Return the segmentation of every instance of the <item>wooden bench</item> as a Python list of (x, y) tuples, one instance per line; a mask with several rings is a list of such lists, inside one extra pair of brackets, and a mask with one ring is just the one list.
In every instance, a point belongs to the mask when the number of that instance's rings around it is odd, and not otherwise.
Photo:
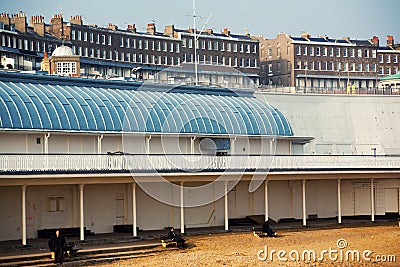
[(263, 237), (275, 237), (278, 235), (274, 232), (273, 236), (269, 236), (267, 232), (263, 232), (261, 227), (259, 228), (253, 227), (253, 234), (254, 236)]
[(165, 248), (169, 246), (176, 246), (178, 245), (177, 242), (171, 239), (165, 237), (161, 237), (161, 245)]
[(66, 242), (65, 249), (65, 256), (69, 257), (72, 256), (73, 256), (82, 248), (81, 245), (75, 242)]
[(253, 235), (256, 236), (260, 237), (264, 237), (268, 236), (267, 233), (261, 231), (263, 230), (261, 228), (257, 228), (253, 227)]
[[(64, 252), (64, 257), (69, 257), (73, 256), (82, 248), (81, 245), (76, 242), (72, 242), (74, 241), (70, 242), (66, 242)], [(51, 252), (51, 258), (54, 259), (55, 257), (55, 253), (53, 252)]]
[(181, 245), (182, 247), (179, 248), (185, 248), (186, 246), (185, 242), (187, 241), (179, 236), (177, 238), (181, 239), (181, 242), (176, 241), (176, 240), (173, 239), (168, 237), (169, 236), (160, 236), (161, 244), (164, 248), (165, 248), (169, 246), (175, 246), (179, 247), (179, 244), (177, 243), (181, 243)]

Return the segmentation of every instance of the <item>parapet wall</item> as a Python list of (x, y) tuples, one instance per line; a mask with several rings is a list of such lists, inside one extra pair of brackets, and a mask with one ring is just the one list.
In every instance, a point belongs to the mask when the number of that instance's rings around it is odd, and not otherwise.
[(316, 138), (310, 144), (305, 146), (304, 153), (319, 154), (373, 154), (376, 148), (376, 155), (389, 154), (400, 154), (400, 96), (368, 95), (310, 95), (290, 94), (268, 93), (256, 93), (257, 98), (263, 99), (281, 111), (287, 118), (292, 127), (294, 134), (298, 136), (312, 136)]

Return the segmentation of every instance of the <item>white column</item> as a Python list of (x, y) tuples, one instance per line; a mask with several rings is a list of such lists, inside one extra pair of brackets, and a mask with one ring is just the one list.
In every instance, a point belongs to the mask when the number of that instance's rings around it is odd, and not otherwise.
[(184, 186), (183, 182), (181, 182), (180, 193), (180, 206), (181, 204), (180, 210), (180, 214), (181, 220), (180, 224), (181, 230), (181, 234), (183, 234), (185, 233), (184, 212)]
[(268, 180), (266, 180), (264, 181), (265, 191), (265, 221), (268, 221), (269, 219), (268, 201)]
[(302, 180), (302, 202), (303, 206), (302, 204), (303, 212), (302, 210), (303, 222), (303, 226), (306, 226), (306, 185), (305, 187), (306, 183), (306, 179)]
[(229, 229), (229, 222), (228, 205), (228, 183), (226, 180), (224, 183), (224, 209), (225, 227), (225, 231), (228, 231)]
[(82, 240), (83, 241), (85, 237), (84, 236), (85, 232), (84, 234), (84, 186), (83, 184), (79, 184), (79, 193), (80, 211), (80, 240)]
[(370, 189), (371, 199), (371, 221), (374, 222), (375, 218), (375, 210), (374, 201), (375, 203), (374, 196), (374, 187), (373, 183), (374, 181), (373, 177), (370, 181), (370, 185), (371, 191)]
[(25, 185), (24, 184), (21, 188), (21, 198), (22, 210), (21, 214), (22, 218), (21, 224), (22, 232), (22, 245), (25, 246), (26, 244), (27, 237), (26, 234), (26, 190), (27, 186)]
[(133, 232), (133, 236), (136, 237), (137, 235), (137, 226), (136, 203), (136, 183), (132, 183), (132, 218)]
[[(398, 218), (400, 218), (400, 188), (396, 191), (398, 191), (398, 197), (397, 195), (398, 201), (398, 214), (399, 214)], [(399, 228), (400, 226), (400, 220), (399, 222)]]
[(337, 197), (338, 213), (338, 223), (341, 224), (342, 222), (341, 201), (341, 181), (339, 178), (337, 181)]

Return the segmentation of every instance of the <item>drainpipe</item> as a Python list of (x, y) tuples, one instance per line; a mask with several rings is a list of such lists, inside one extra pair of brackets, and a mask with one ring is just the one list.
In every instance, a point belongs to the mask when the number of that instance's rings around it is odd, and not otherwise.
[(196, 136), (192, 136), (194, 137), (191, 137), (191, 155), (194, 155), (194, 141), (196, 140)]
[(271, 138), (273, 139), (270, 139), (270, 151), (269, 152), (271, 156), (273, 153), (273, 144), (275, 140), (275, 138)]
[(150, 141), (152, 138), (152, 136), (150, 135), (146, 137), (146, 154), (149, 154), (150, 152)]
[(49, 145), (48, 140), (50, 136), (50, 133), (46, 133), (44, 136), (44, 154), (48, 154)]
[(100, 154), (101, 154), (102, 148), (102, 140), (104, 136), (103, 135), (99, 135), (101, 136), (98, 136), (98, 147), (97, 151), (98, 149), (97, 153)]
[(231, 139), (231, 146), (230, 151), (231, 149), (231, 153), (232, 155), (235, 151), (234, 152), (235, 148), (235, 144), (237, 137), (236, 136), (232, 138)]

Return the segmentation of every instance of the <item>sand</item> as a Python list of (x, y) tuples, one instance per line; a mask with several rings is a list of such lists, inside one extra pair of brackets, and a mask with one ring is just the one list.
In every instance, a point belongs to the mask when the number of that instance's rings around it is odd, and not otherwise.
[[(278, 232), (278, 238), (260, 238), (249, 232), (245, 233), (237, 233), (233, 232), (209, 235), (185, 236), (190, 248), (182, 250), (170, 250), (154, 255), (95, 266), (221, 266), (345, 266), (400, 266), (400, 226), (370, 226), (365, 227), (330, 229), (309, 229), (287, 230)], [(357, 262), (357, 255), (361, 258)], [(315, 262), (313, 255), (315, 251)]]

